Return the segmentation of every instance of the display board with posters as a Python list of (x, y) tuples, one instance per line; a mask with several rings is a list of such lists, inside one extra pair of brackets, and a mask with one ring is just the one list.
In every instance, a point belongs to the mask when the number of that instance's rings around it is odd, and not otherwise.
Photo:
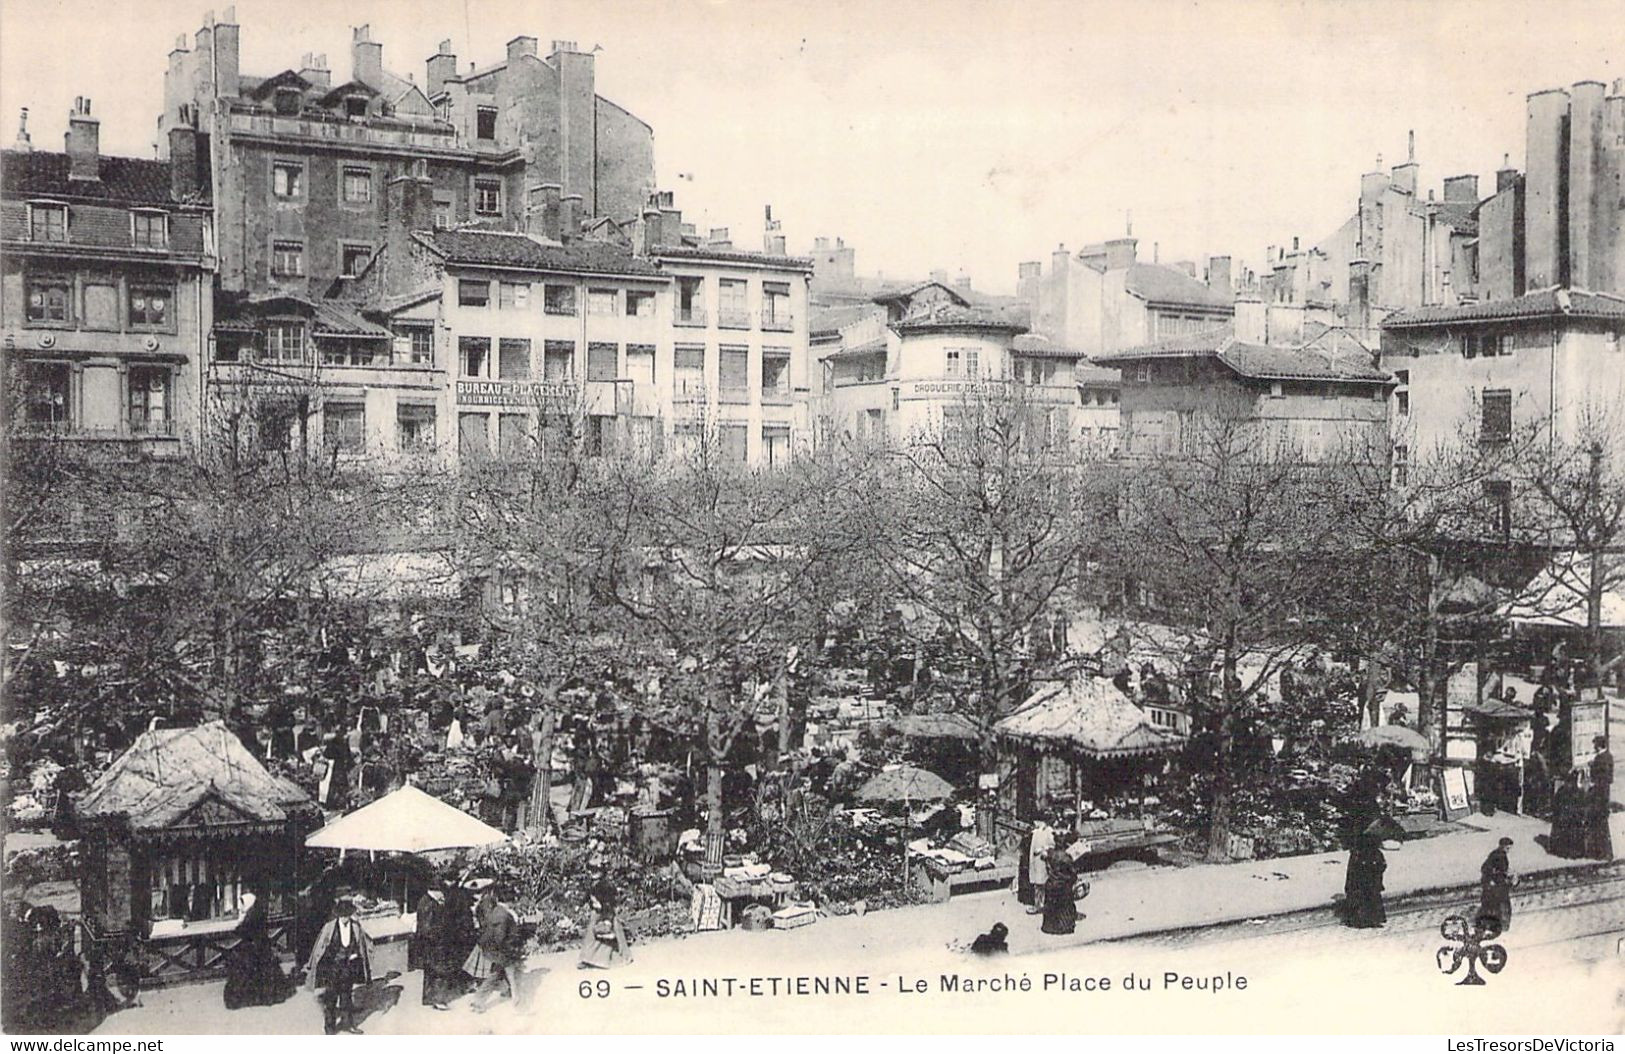
[(1440, 784), (1439, 795), (1443, 820), (1458, 820), (1472, 813), (1474, 806), (1469, 780), (1470, 772), (1464, 767), (1447, 767), (1442, 770), (1439, 777)]

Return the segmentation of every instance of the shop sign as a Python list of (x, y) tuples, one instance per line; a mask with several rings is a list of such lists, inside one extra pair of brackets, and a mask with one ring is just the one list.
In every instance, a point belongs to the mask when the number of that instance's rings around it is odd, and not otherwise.
[(457, 381), (456, 386), (456, 402), (460, 405), (487, 406), (534, 406), (545, 400), (554, 400), (571, 396), (574, 386), (562, 383), (529, 381)]

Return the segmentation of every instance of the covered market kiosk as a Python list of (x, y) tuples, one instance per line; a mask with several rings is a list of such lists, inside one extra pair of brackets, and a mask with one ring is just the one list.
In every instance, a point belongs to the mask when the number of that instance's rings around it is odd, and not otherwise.
[(1085, 675), (1043, 688), (994, 726), (999, 789), (994, 839), (1001, 857), (1020, 856), (1035, 819), (1041, 812), (1055, 824), (1075, 827), (1087, 850), (1079, 863), (1098, 867), (1116, 857), (1145, 853), (1175, 838), (1155, 832), (1142, 816), (1146, 780), (1164, 770), (1166, 756), (1184, 745), (1181, 735), (1158, 726), (1107, 678)]
[(321, 821), (320, 811), (301, 788), (268, 772), (223, 722), (213, 721), (196, 727), (146, 730), (72, 805), (73, 825), (81, 840), (80, 877), (82, 916), (89, 941), (133, 941), (145, 983), (166, 984), (222, 972), (246, 893), (268, 898), (269, 931), (275, 946), (286, 952), (294, 906), (299, 850), (305, 833)]

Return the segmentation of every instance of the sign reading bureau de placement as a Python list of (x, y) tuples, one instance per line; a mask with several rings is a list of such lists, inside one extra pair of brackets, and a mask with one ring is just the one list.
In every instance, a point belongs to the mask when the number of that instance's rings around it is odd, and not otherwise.
[(533, 406), (544, 400), (554, 400), (572, 397), (575, 387), (567, 383), (527, 381), (457, 381), (456, 386), (456, 400), (459, 405), (486, 406)]

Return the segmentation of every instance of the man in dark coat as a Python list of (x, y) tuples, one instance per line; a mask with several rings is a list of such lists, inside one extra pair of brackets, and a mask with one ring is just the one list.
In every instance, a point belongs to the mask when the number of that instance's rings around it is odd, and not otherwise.
[(1512, 912), (1510, 894), (1513, 881), (1509, 866), (1508, 849), (1514, 844), (1511, 838), (1501, 837), (1496, 849), (1490, 852), (1481, 866), (1481, 901), (1478, 914), (1479, 921), (1493, 920), (1497, 927), (1497, 934), (1509, 931)]
[(1611, 789), (1614, 773), (1614, 765), (1606, 735), (1596, 735), (1593, 742), (1596, 752), (1590, 764), (1590, 786), (1588, 794), (1585, 847), (1587, 856), (1603, 860), (1613, 860), (1613, 851), (1609, 824), (1611, 809)]
[(1345, 925), (1354, 928), (1375, 928), (1385, 925), (1386, 917), (1382, 896), (1384, 887), (1383, 876), (1386, 869), (1386, 860), (1381, 848), (1380, 821), (1375, 821), (1357, 836), (1351, 849), (1346, 872), (1343, 918)]
[(334, 1034), (340, 1031), (359, 1034), (354, 1018), (353, 989), (372, 980), (372, 941), (354, 915), (354, 902), (348, 897), (340, 897), (334, 905), (334, 918), (324, 925), (317, 935), (307, 969), (307, 985), (320, 991), (326, 1034)]

